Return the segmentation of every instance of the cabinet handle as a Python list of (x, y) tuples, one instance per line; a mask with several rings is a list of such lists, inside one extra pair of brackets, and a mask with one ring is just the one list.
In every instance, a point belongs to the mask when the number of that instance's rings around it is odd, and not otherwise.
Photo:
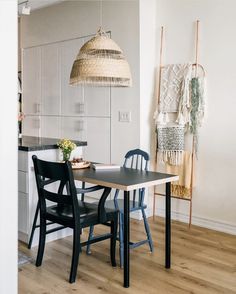
[(79, 113), (84, 113), (84, 103), (79, 103)]
[(38, 103), (36, 103), (35, 107), (36, 105), (36, 113), (40, 113), (40, 104)]
[(80, 132), (84, 130), (84, 121), (83, 120), (79, 120), (78, 123), (78, 131)]

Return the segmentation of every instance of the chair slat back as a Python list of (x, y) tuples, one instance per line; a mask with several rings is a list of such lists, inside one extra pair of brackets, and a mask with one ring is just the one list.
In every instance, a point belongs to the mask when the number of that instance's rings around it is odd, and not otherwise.
[[(73, 216), (74, 218), (79, 219), (79, 212), (76, 188), (74, 183), (74, 179), (72, 170), (70, 162), (61, 163), (44, 161), (37, 158), (34, 154), (32, 157), (34, 165), (36, 181), (38, 192), (40, 208), (42, 212), (46, 212), (47, 203), (46, 199), (59, 205), (67, 204), (72, 206)], [(58, 191), (53, 192), (48, 189), (48, 185), (53, 183), (59, 183)], [(68, 194), (62, 194), (66, 190)]]
[[(127, 153), (125, 156), (125, 160), (123, 166), (128, 168), (132, 168), (134, 169), (147, 171), (150, 158), (148, 153), (140, 149), (135, 149), (127, 152)], [(138, 189), (138, 190), (134, 190), (132, 195), (131, 196), (134, 202), (136, 201), (136, 197), (137, 191), (138, 191), (138, 200), (141, 206), (144, 200), (144, 190), (146, 189)]]

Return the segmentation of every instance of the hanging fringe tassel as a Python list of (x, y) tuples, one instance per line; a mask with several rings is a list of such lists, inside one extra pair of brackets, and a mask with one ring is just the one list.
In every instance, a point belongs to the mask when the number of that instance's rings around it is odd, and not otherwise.
[(183, 186), (172, 184), (171, 185), (171, 193), (173, 196), (177, 196), (181, 198), (190, 199), (191, 199), (191, 189), (189, 188), (187, 188)]
[(184, 151), (179, 151), (181, 150), (175, 151), (171, 150), (171, 151), (164, 150), (166, 151), (159, 151), (158, 153), (159, 161), (162, 163), (168, 163), (172, 165), (181, 165), (183, 162), (183, 157)]
[(156, 124), (161, 125), (165, 125), (170, 121), (168, 113), (164, 112), (159, 112), (158, 114), (158, 111), (155, 111), (153, 118), (154, 118)]

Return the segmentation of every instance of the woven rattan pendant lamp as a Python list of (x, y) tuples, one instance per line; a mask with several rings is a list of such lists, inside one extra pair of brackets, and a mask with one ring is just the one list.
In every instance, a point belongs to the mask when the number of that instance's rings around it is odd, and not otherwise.
[(73, 64), (70, 76), (70, 85), (84, 84), (88, 84), (98, 86), (128, 87), (132, 86), (132, 81), (130, 69), (129, 65), (125, 58), (121, 49), (100, 27), (95, 37), (91, 39), (82, 46)]

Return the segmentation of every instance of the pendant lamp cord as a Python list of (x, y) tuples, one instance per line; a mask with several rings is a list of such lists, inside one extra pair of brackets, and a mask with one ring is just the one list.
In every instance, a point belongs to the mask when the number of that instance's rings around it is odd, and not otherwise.
[(101, 29), (103, 24), (102, 23), (102, 0), (100, 0), (100, 27)]

